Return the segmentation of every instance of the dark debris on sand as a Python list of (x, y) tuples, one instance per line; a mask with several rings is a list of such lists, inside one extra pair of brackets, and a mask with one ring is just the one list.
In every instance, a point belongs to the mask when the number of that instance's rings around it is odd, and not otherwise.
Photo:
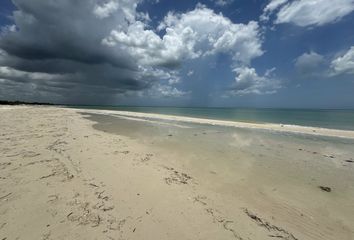
[(327, 192), (331, 192), (333, 190), (329, 187), (323, 186), (319, 186), (319, 188), (323, 191)]

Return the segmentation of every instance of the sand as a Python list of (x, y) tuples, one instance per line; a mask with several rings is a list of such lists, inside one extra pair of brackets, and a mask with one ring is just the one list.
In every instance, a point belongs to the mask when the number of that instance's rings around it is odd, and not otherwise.
[[(197, 239), (331, 239), (354, 239), (353, 167), (349, 161), (352, 153), (344, 147), (298, 144), (291, 151), (301, 156), (301, 160), (289, 167), (293, 154), (281, 150), (289, 146), (272, 145), (250, 151), (254, 142), (235, 132), (232, 136), (232, 142), (226, 146), (215, 144), (213, 128), (195, 127), (181, 123), (198, 121), (207, 124), (227, 124), (223, 121), (195, 120), (188, 118), (169, 117), (132, 113), (112, 113), (126, 116), (119, 123), (128, 128), (127, 134), (116, 132), (108, 126), (88, 119), (82, 113), (113, 114), (108, 111), (83, 110), (54, 107), (1, 107), (0, 113), (0, 239)], [(345, 131), (316, 129), (316, 133), (306, 129), (307, 134), (338, 135), (342, 137), (352, 137), (351, 133)], [(236, 153), (240, 161), (237, 165), (214, 164), (218, 156), (234, 156)], [(275, 158), (270, 165), (259, 156), (271, 153), (275, 156), (289, 155), (291, 160), (282, 161), (283, 157)], [(317, 187), (322, 185), (331, 187), (331, 192), (326, 192)], [(189, 138), (184, 142), (179, 138), (191, 133), (194, 138)], [(157, 124), (162, 135), (151, 132)], [(160, 118), (173, 121), (156, 123)], [(144, 121), (132, 121), (137, 117), (142, 117)], [(205, 158), (206, 162), (200, 163), (199, 158)], [(140, 129), (135, 133), (130, 133), (135, 129)]]

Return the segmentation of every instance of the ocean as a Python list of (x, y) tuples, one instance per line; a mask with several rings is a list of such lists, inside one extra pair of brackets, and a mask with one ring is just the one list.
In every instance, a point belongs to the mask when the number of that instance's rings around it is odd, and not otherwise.
[(246, 108), (206, 108), (184, 107), (155, 107), (107, 106), (69, 106), (74, 108), (93, 109), (108, 110), (127, 111), (147, 113), (152, 113), (182, 116), (211, 119), (232, 121), (256, 123), (270, 123), (317, 127), (346, 130), (354, 130), (354, 110), (341, 110), (319, 109), (268, 109)]

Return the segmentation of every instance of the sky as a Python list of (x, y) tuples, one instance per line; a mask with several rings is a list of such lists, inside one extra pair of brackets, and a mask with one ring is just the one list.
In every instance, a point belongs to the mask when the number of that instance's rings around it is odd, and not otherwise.
[(354, 0), (143, 0), (0, 0), (0, 100), (14, 100), (47, 102), (63, 104), (166, 106), (309, 108), (354, 108)]

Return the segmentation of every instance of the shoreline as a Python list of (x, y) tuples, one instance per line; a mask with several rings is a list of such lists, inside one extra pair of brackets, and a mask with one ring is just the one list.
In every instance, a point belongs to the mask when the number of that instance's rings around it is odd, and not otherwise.
[(211, 119), (181, 116), (149, 113), (134, 112), (124, 111), (102, 110), (80, 109), (73, 109), (82, 113), (91, 113), (100, 114), (115, 115), (132, 118), (141, 119), (172, 121), (188, 123), (200, 124), (204, 124), (216, 126), (233, 127), (237, 128), (250, 129), (266, 130), (280, 132), (311, 135), (329, 137), (336, 137), (350, 139), (354, 139), (354, 131), (349, 130), (345, 130), (325, 128), (306, 126), (284, 124), (266, 123), (254, 123), (231, 121)]

